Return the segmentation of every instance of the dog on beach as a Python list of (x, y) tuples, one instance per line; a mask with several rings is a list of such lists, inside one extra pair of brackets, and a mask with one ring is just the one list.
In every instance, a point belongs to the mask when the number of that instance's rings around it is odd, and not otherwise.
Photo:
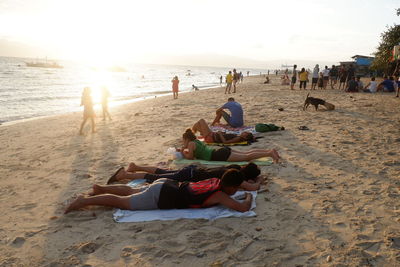
[(315, 109), (318, 110), (318, 106), (321, 105), (322, 105), (329, 110), (334, 110), (335, 108), (335, 106), (333, 104), (329, 103), (322, 99), (311, 97), (308, 95), (311, 93), (308, 93), (304, 103), (303, 110), (306, 110), (310, 104), (315, 106)]

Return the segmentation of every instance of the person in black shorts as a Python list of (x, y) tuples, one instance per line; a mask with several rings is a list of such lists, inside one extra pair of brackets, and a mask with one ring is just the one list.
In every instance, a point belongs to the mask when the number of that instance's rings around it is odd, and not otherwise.
[(260, 175), (260, 168), (254, 163), (249, 163), (245, 166), (241, 166), (234, 164), (226, 166), (208, 168), (195, 165), (190, 165), (177, 170), (170, 170), (159, 168), (155, 166), (140, 166), (131, 162), (126, 170), (122, 167), (108, 180), (107, 184), (116, 183), (125, 183), (132, 180), (145, 179), (147, 183), (152, 183), (157, 180), (162, 178), (166, 178), (180, 182), (195, 182), (212, 178), (218, 178), (220, 179), (225, 172), (230, 169), (234, 169), (238, 170), (243, 174), (244, 180), (241, 186), (242, 189), (250, 191), (258, 190), (263, 179)]
[(250, 210), (252, 201), (252, 195), (246, 192), (244, 201), (240, 202), (230, 197), (237, 192), (243, 181), (243, 176), (238, 170), (230, 169), (224, 173), (221, 179), (213, 178), (197, 182), (187, 182), (181, 183), (168, 179), (159, 179), (147, 187), (135, 188), (125, 185), (93, 185), (92, 190), (88, 195), (80, 195), (68, 205), (64, 212), (65, 214), (85, 207), (91, 205), (112, 207), (127, 210), (143, 210), (166, 209), (199, 208), (205, 208), (217, 205), (222, 205), (226, 207), (240, 212), (244, 212)]
[(331, 89), (335, 89), (335, 85), (337, 84), (338, 74), (338, 70), (335, 65), (332, 65), (332, 67), (329, 73), (329, 77), (330, 81)]
[(296, 82), (297, 78), (297, 69), (296, 71), (297, 66), (296, 63), (293, 67), (293, 69), (291, 81), (291, 90), (294, 90), (294, 86)]

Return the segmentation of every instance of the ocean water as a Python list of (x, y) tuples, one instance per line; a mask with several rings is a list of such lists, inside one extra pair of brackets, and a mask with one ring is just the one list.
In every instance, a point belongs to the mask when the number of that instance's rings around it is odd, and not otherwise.
[[(219, 76), (225, 76), (230, 68), (182, 66), (127, 64), (119, 67), (119, 73), (105, 68), (96, 68), (71, 62), (57, 61), (64, 69), (27, 67), (25, 62), (36, 61), (33, 59), (0, 57), (0, 123), (83, 110), (80, 106), (80, 100), (83, 88), (87, 86), (91, 87), (93, 100), (99, 107), (100, 99), (100, 88), (105, 85), (111, 93), (110, 105), (117, 105), (163, 94), (171, 93), (171, 81), (173, 76), (178, 75), (180, 82), (180, 92), (192, 91), (192, 83), (201, 89), (219, 86)], [(249, 70), (251, 74), (259, 74), (261, 70), (253, 69), (237, 69), (245, 74)]]

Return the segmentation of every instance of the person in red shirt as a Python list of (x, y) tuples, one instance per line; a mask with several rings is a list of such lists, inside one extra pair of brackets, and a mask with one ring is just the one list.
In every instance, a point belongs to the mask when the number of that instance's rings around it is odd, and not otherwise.
[(217, 205), (222, 205), (228, 208), (241, 212), (245, 212), (251, 209), (252, 195), (246, 192), (244, 201), (240, 202), (230, 197), (231, 195), (235, 194), (244, 180), (243, 174), (234, 169), (229, 169), (224, 174), (221, 179), (213, 178), (196, 182), (186, 182), (180, 183), (176, 181), (168, 179), (158, 179), (146, 188), (135, 189), (129, 186), (123, 185), (93, 185), (93, 191), (86, 195), (82, 195), (75, 199), (66, 209), (64, 213), (68, 213), (91, 205), (112, 207), (127, 210), (142, 210), (165, 209), (200, 208), (205, 208)]
[(173, 97), (174, 99), (178, 99), (179, 83), (179, 81), (178, 76), (176, 76), (172, 79), (171, 83), (172, 81), (172, 85)]

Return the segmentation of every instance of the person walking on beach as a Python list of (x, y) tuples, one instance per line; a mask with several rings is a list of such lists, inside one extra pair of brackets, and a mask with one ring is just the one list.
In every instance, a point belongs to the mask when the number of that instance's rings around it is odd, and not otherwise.
[(232, 83), (233, 79), (232, 73), (230, 70), (229, 72), (226, 76), (226, 85), (225, 94), (228, 94), (226, 93), (230, 94), (231, 92)]
[(91, 121), (92, 131), (93, 134), (95, 131), (95, 123), (94, 119), (95, 117), (95, 113), (93, 108), (93, 104), (91, 94), (91, 90), (89, 87), (85, 87), (82, 94), (81, 101), (81, 106), (84, 105), (83, 120), (80, 127), (79, 134), (84, 135), (82, 131), (85, 124), (88, 119), (92, 120)]
[(239, 75), (236, 71), (236, 69), (233, 69), (233, 93), (236, 93), (236, 84), (239, 80), (240, 79)]
[(312, 79), (311, 90), (315, 90), (318, 82), (319, 74), (319, 66), (320, 65), (316, 64), (313, 70)]
[(297, 78), (297, 69), (296, 71), (297, 66), (296, 63), (293, 67), (292, 77), (291, 82), (291, 90), (294, 90), (294, 86), (296, 82)]
[(329, 72), (330, 72), (327, 65), (326, 67), (325, 65), (325, 69), (323, 71), (323, 89), (326, 89), (329, 79)]
[(304, 88), (305, 91), (306, 89), (306, 87), (308, 78), (308, 74), (310, 74), (304, 69), (306, 68), (302, 68), (300, 72), (299, 73), (300, 87), (299, 87), (301, 90), (303, 86)]
[(178, 76), (175, 76), (171, 82), (172, 82), (173, 100), (174, 99), (178, 99), (179, 83), (179, 81)]
[(223, 76), (222, 75), (219, 77), (220, 81), (220, 86), (222, 86)]
[(244, 79), (242, 72), (240, 72), (239, 75), (241, 83), (243, 82), (243, 77)]
[(110, 121), (111, 119), (111, 117), (108, 110), (108, 99), (110, 96), (110, 94), (107, 88), (105, 87), (103, 87), (102, 90), (102, 103), (103, 119), (105, 122), (107, 116)]

